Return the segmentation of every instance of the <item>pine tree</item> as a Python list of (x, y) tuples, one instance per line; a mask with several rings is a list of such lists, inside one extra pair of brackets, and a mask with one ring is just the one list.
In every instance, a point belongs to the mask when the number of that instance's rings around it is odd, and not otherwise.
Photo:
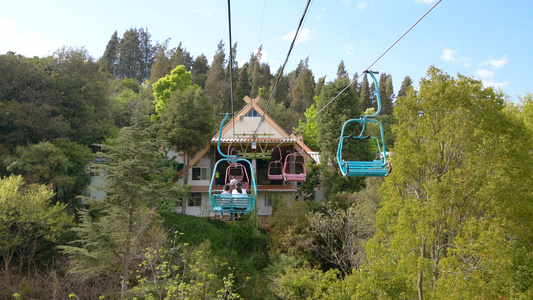
[(135, 29), (132, 28), (125, 32), (121, 41), (119, 51), (119, 61), (117, 69), (118, 77), (119, 79), (128, 78), (132, 78), (140, 82), (141, 74), (141, 65), (142, 53), (140, 47), (140, 41), (139, 32)]
[(99, 188), (107, 195), (102, 199), (95, 200), (85, 199), (90, 205), (89, 210), (80, 212), (80, 224), (76, 229), (78, 246), (67, 246), (61, 247), (73, 260), (72, 272), (77, 273), (86, 278), (104, 275), (120, 284), (122, 293), (128, 289), (133, 269), (140, 262), (136, 260), (150, 242), (149, 231), (155, 220), (154, 207), (177, 198), (178, 186), (172, 185), (172, 180), (175, 175), (168, 157), (159, 151), (160, 147), (165, 144), (157, 135), (156, 125), (152, 124), (144, 110), (138, 109), (134, 113), (131, 127), (122, 128), (118, 137), (100, 145), (103, 152), (97, 154), (107, 163), (94, 166), (101, 169), (105, 176), (104, 186)]
[(201, 54), (201, 55), (197, 56), (192, 65), (191, 72), (193, 85), (196, 84), (200, 86), (201, 88), (205, 88), (205, 85), (209, 68), (208, 61), (205, 55)]
[(159, 79), (170, 73), (171, 69), (171, 64), (169, 59), (167, 56), (167, 49), (169, 40), (166, 40), (164, 43), (156, 45), (155, 48), (156, 49), (154, 57), (154, 62), (151, 67), (150, 72), (150, 76), (149, 78), (150, 82), (155, 83)]
[[(317, 105), (317, 110), (321, 110), (333, 97), (340, 95), (337, 99), (329, 104), (318, 116), (316, 121), (318, 144), (320, 148), (321, 161), (328, 162), (332, 164), (327, 164), (321, 169), (326, 185), (326, 189), (325, 193), (326, 197), (341, 191), (350, 192), (354, 192), (360, 189), (364, 186), (364, 178), (346, 177), (342, 176), (338, 167), (336, 160), (336, 156), (339, 136), (343, 125), (345, 121), (354, 117), (362, 114), (359, 106), (358, 99), (351, 89), (346, 89), (343, 93), (339, 93), (349, 84), (349, 79), (344, 77), (326, 85), (322, 90)], [(368, 145), (367, 143), (348, 143), (343, 149), (343, 157), (355, 160), (371, 160)], [(357, 128), (351, 127), (350, 130), (354, 132), (359, 132)]]
[(251, 83), (251, 88), (250, 97), (254, 98), (259, 94), (259, 89), (262, 85), (263, 79), (261, 75), (260, 64), (260, 60), (262, 56), (262, 45), (256, 53), (252, 53), (249, 63), (248, 70), (248, 76)]
[(180, 42), (178, 46), (170, 51), (170, 56), (171, 68), (174, 68), (180, 65), (183, 65), (187, 71), (191, 71), (193, 62), (193, 59), (189, 52), (184, 48), (182, 46), (182, 42)]
[(110, 74), (112, 78), (118, 78), (117, 73), (118, 64), (119, 60), (119, 55), (120, 39), (118, 38), (117, 31), (115, 31), (112, 36), (107, 45), (103, 55), (101, 59), (99, 60), (100, 68)]
[(314, 102), (313, 98), (314, 94), (314, 88), (315, 86), (314, 77), (308, 65), (308, 59), (300, 61), (299, 67), (296, 69), (300, 70), (296, 77), (293, 84), (290, 89), (292, 101), (291, 103), (291, 107), (297, 115), (301, 117), (307, 108), (311, 106)]
[(398, 97), (406, 97), (408, 92), (408, 89), (410, 86), (411, 88), (413, 83), (410, 77), (408, 76), (406, 76), (402, 82), (401, 88), (400, 89), (398, 93)]
[(210, 96), (212, 105), (217, 113), (230, 112), (229, 86), (224, 71), (226, 63), (224, 49), (224, 44), (221, 39), (217, 47), (217, 50), (214, 56), (213, 61), (207, 73), (207, 77), (205, 85), (205, 92)]
[(245, 63), (238, 71), (238, 77), (235, 90), (235, 103), (244, 102), (241, 100), (243, 100), (245, 96), (250, 95), (251, 89), (248, 77), (248, 63)]
[(363, 79), (360, 88), (360, 107), (362, 112), (364, 112), (368, 109), (373, 107), (372, 102), (369, 83), (368, 78), (366, 72), (363, 76)]
[[(381, 114), (386, 115), (393, 115), (393, 103), (394, 97), (392, 83), (392, 79), (391, 75), (387, 75), (386, 73), (381, 73), (379, 81), (379, 89), (381, 104)], [(376, 100), (377, 102), (377, 97)]]
[(151, 36), (147, 29), (142, 28), (138, 29), (139, 39), (139, 49), (140, 53), (139, 68), (139, 73), (137, 78), (136, 78), (139, 83), (143, 82), (150, 77), (151, 73), (150, 74), (151, 68), (154, 62), (154, 56), (156, 49), (151, 43)]
[(345, 65), (342, 59), (341, 62), (339, 64), (337, 72), (337, 80), (342, 79), (349, 79), (349, 76), (345, 68)]

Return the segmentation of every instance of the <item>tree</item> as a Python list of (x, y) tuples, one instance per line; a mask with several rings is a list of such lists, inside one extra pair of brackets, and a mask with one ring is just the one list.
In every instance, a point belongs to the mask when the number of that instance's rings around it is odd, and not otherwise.
[(119, 53), (119, 60), (117, 70), (119, 79), (128, 78), (133, 78), (138, 81), (142, 83), (141, 76), (141, 66), (142, 54), (140, 46), (140, 38), (138, 30), (132, 28), (124, 33), (123, 37), (120, 42)]
[(4, 164), (7, 166), (7, 170), (17, 175), (22, 175), (28, 183), (35, 184), (41, 184), (50, 185), (56, 193), (61, 188), (69, 188), (74, 185), (75, 179), (68, 175), (69, 160), (65, 154), (58, 148), (49, 142), (41, 142), (41, 143), (17, 148), (13, 157), (9, 157), (4, 160)]
[[(314, 95), (316, 96), (320, 95), (321, 91), (325, 84), (325, 81), (326, 77), (324, 76), (325, 77), (320, 77), (317, 82), (315, 86)], [(356, 95), (358, 95), (357, 93)]]
[(300, 61), (301, 67), (298, 67), (299, 71), (293, 84), (290, 89), (291, 97), (292, 97), (291, 108), (299, 115), (303, 114), (304, 111), (314, 103), (313, 97), (314, 95), (314, 85), (315, 87), (314, 77), (308, 65), (308, 58), (304, 61)]
[(318, 145), (316, 115), (317, 114), (316, 101), (317, 103), (320, 97), (316, 96), (314, 98), (315, 103), (308, 108), (306, 110), (304, 114), (305, 118), (299, 120), (298, 128), (301, 128), (303, 135), (305, 143), (312, 149), (318, 149), (319, 147)]
[(235, 98), (236, 102), (242, 100), (245, 96), (250, 95), (251, 87), (249, 82), (248, 73), (248, 63), (246, 63), (238, 70), (236, 87), (235, 92)]
[(47, 242), (56, 242), (59, 236), (65, 233), (72, 224), (73, 219), (65, 211), (66, 204), (51, 204), (54, 192), (45, 185), (26, 185), (22, 177), (14, 175), (0, 179), (0, 236), (1, 240), (0, 247), (0, 253), (4, 266), (5, 277), (10, 278), (10, 271), (15, 260), (19, 259), (18, 266), (19, 272), (24, 265), (33, 265), (38, 259), (36, 252), (40, 244)]
[(211, 99), (211, 103), (217, 113), (229, 112), (230, 110), (229, 86), (224, 72), (226, 61), (225, 62), (224, 44), (221, 40), (217, 46), (217, 50), (214, 56), (213, 61), (207, 73), (207, 78), (205, 84), (205, 92)]
[(341, 62), (339, 64), (337, 72), (337, 76), (336, 79), (338, 80), (345, 79), (349, 79), (349, 76), (345, 68), (345, 65), (342, 59)]
[[(209, 141), (214, 130), (214, 109), (210, 104), (209, 99), (200, 87), (194, 86), (182, 91), (179, 89), (172, 92), (168, 101), (167, 108), (163, 113), (161, 118), (163, 134), (170, 144), (175, 147), (178, 151), (182, 151), (184, 155), (184, 164), (185, 168), (184, 179), (184, 186), (188, 184), (189, 159), (195, 153)], [(187, 197), (182, 203), (182, 214), (186, 213)], [(199, 118), (200, 114), (203, 117)]]
[(53, 141), (53, 145), (61, 151), (68, 158), (68, 167), (66, 175), (70, 177), (71, 185), (60, 186), (59, 188), (57, 197), (64, 203), (68, 203), (71, 209), (79, 206), (79, 200), (77, 196), (83, 193), (89, 183), (89, 178), (85, 167), (93, 160), (94, 156), (90, 148), (85, 145), (81, 145), (71, 141), (67, 138), (61, 138)]
[(192, 84), (196, 84), (202, 88), (205, 88), (205, 84), (207, 77), (207, 73), (209, 69), (208, 61), (205, 55), (201, 54), (201, 55), (197, 56), (192, 65), (191, 71), (192, 79)]
[(60, 95), (54, 90), (52, 81), (40, 63), (34, 59), (28, 59), (12, 53), (0, 55), (0, 67), (2, 71), (0, 75), (0, 132), (0, 154), (9, 155), (18, 146), (24, 146), (30, 143), (37, 143), (43, 140), (51, 140), (57, 137), (66, 136), (70, 129), (69, 123), (60, 111)]
[(359, 270), (366, 262), (365, 243), (374, 235), (375, 229), (375, 215), (378, 209), (380, 200), (378, 190), (380, 179), (368, 179), (367, 185), (369, 188), (353, 194), (342, 193), (330, 198), (328, 202), (321, 211), (309, 215), (309, 234), (313, 241), (309, 244), (312, 251), (322, 259), (323, 267), (327, 266), (339, 269), (344, 276), (351, 274), (353, 270)]
[[(392, 159), (395, 170), (382, 186), (382, 207), (377, 216), (377, 232), (368, 244), (369, 273), (377, 292), (385, 297), (448, 299), (453, 298), (487, 299), (504, 298), (519, 298), (531, 292), (531, 284), (524, 284), (524, 274), (531, 274), (531, 252), (531, 231), (525, 228), (531, 224), (532, 200), (529, 188), (532, 177), (528, 175), (532, 157), (523, 150), (531, 146), (531, 132), (525, 130), (523, 121), (506, 111), (503, 95), (483, 86), (481, 82), (461, 75), (456, 79), (431, 66), (425, 78), (421, 80), (419, 93), (409, 88), (406, 98), (399, 98), (395, 111), (399, 122), (394, 128), (397, 138)], [(498, 120), (498, 126), (494, 126), (494, 120)]]
[(413, 83), (410, 77), (408, 76), (406, 76), (402, 82), (400, 89), (398, 93), (398, 97), (406, 97), (408, 93), (408, 89), (410, 86), (411, 88)]
[(133, 116), (132, 127), (121, 128), (118, 138), (108, 140), (106, 144), (99, 145), (103, 152), (96, 154), (107, 162), (98, 166), (105, 175), (104, 186), (99, 188), (107, 194), (103, 199), (93, 200), (85, 198), (90, 204), (89, 210), (80, 211), (80, 225), (75, 229), (78, 238), (73, 246), (61, 247), (73, 259), (73, 267), (71, 271), (87, 278), (104, 275), (121, 283), (121, 291), (125, 292), (128, 288), (132, 267), (140, 263), (137, 259), (151, 241), (149, 232), (155, 220), (155, 211), (158, 206), (177, 197), (178, 187), (172, 183), (175, 175), (171, 165), (171, 160), (159, 150), (164, 141), (158, 139), (156, 125), (150, 123), (146, 113), (138, 108)]
[[(332, 162), (330, 163), (323, 163), (321, 169), (326, 187), (326, 198), (330, 195), (340, 191), (351, 192), (355, 192), (364, 186), (363, 178), (345, 177), (341, 174), (336, 161), (336, 156), (338, 144), (338, 139), (343, 125), (345, 121), (361, 114), (359, 106), (358, 99), (351, 89), (345, 89), (349, 82), (348, 77), (334, 81), (324, 87), (317, 103), (317, 110), (322, 110), (316, 119), (318, 144), (320, 148), (322, 162)], [(350, 141), (343, 149), (343, 157), (355, 160), (371, 160), (369, 149), (367, 143), (360, 143)], [(349, 128), (348, 132), (360, 132), (355, 126)], [(329, 102), (335, 97), (337, 97), (334, 102)]]
[(379, 81), (379, 89), (381, 104), (382, 105), (380, 114), (387, 115), (393, 115), (393, 103), (394, 97), (392, 81), (392, 76), (385, 73), (381, 73)]
[(178, 66), (172, 70), (171, 74), (164, 77), (160, 79), (155, 83), (153, 85), (154, 94), (155, 114), (151, 116), (152, 121), (158, 121), (160, 118), (162, 113), (166, 110), (167, 104), (168, 99), (170, 98), (171, 92), (178, 90), (183, 91), (191, 86), (191, 73), (186, 71), (185, 66)]
[(159, 79), (170, 73), (172, 69), (171, 62), (167, 55), (167, 49), (169, 40), (167, 39), (164, 43), (158, 44), (154, 47), (155, 51), (154, 56), (154, 62), (151, 67), (150, 72), (150, 76), (149, 78), (150, 82), (155, 82)]
[(368, 108), (372, 108), (373, 106), (371, 98), (370, 88), (366, 72), (363, 76), (363, 79), (360, 88), (360, 92), (359, 96), (360, 100), (360, 105), (361, 111), (365, 112)]
[(109, 73), (112, 78), (117, 78), (117, 71), (119, 54), (120, 40), (117, 35), (117, 31), (115, 31), (109, 41), (107, 45), (103, 55), (98, 62), (100, 63), (101, 69)]
[(170, 60), (172, 68), (174, 68), (178, 66), (183, 65), (187, 71), (191, 71), (191, 69), (193, 62), (192, 56), (190, 54), (186, 49), (182, 47), (182, 43), (180, 41), (179, 46), (171, 50), (171, 55)]
[(108, 97), (109, 85), (105, 74), (100, 71), (98, 64), (94, 62), (85, 49), (78, 49), (62, 48), (54, 53), (52, 57), (45, 58), (42, 61), (52, 81), (54, 91), (59, 95), (56, 105), (59, 110), (56, 117), (67, 121), (69, 125), (66, 133), (57, 137), (69, 137), (71, 141), (86, 145), (91, 145), (102, 141), (113, 125), (113, 120), (110, 114), (110, 102)]

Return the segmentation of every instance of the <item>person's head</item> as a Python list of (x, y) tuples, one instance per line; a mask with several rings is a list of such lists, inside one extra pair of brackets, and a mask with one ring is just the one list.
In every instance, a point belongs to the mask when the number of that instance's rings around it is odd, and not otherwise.
[(224, 185), (224, 191), (230, 191), (230, 185), (226, 185), (228, 184)]
[(232, 175), (231, 178), (234, 179), (235, 179), (235, 175)]
[(242, 193), (242, 189), (241, 188), (242, 184), (239, 182), (235, 184), (235, 185), (237, 192)]

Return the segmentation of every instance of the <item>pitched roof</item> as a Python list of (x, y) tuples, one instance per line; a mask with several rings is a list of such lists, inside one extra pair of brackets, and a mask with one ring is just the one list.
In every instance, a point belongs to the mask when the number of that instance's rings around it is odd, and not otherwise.
[[(228, 122), (223, 126), (222, 133), (221, 143), (250, 143), (254, 142), (269, 143), (294, 143), (298, 152), (304, 150), (308, 157), (314, 160), (315, 156), (308, 155), (313, 151), (303, 142), (303, 137), (289, 134), (257, 104), (260, 99), (259, 96), (253, 99), (245, 95), (244, 100), (247, 104)], [(211, 145), (207, 145), (190, 160), (190, 166), (194, 166), (198, 161), (209, 149)], [(217, 143), (219, 138), (219, 131), (211, 138), (211, 143)]]

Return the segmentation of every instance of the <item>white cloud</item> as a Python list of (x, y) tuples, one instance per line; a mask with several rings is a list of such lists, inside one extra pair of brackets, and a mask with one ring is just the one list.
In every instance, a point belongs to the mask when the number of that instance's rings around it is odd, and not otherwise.
[[(296, 40), (296, 44), (303, 43), (314, 38), (314, 31), (311, 30), (307, 28), (302, 28)], [(296, 32), (296, 30), (294, 30), (288, 34), (284, 35), (281, 40), (285, 40), (292, 41)]]
[(442, 52), (441, 59), (446, 62), (453, 62), (457, 61), (457, 58), (455, 58), (455, 53), (457, 52), (456, 50), (448, 49), (444, 49)]
[(456, 56), (457, 50), (449, 49), (444, 49), (441, 55), (441, 59), (445, 62), (454, 63), (458, 63), (462, 64), (462, 66), (466, 68), (470, 67), (470, 63), (468, 59), (464, 57), (460, 57)]
[(505, 56), (501, 59), (495, 59), (491, 57), (490, 58), (490, 59), (480, 64), (480, 66), (486, 66), (488, 65), (496, 69), (500, 68), (507, 64), (508, 60), (506, 56)]
[(486, 80), (483, 79), (482, 82), (485, 87), (491, 86), (492, 87), (496, 88), (500, 88), (508, 84), (510, 82), (494, 82)]
[(210, 11), (206, 11), (199, 9), (194, 9), (193, 12), (198, 14), (210, 16), (212, 15), (212, 12)]
[(365, 9), (368, 5), (369, 3), (365, 1), (364, 2), (360, 2), (356, 4), (357, 9), (361, 11)]
[[(264, 63), (268, 61), (268, 57), (267, 53), (265, 49), (262, 49), (261, 51), (261, 55), (260, 62)], [(253, 54), (256, 55), (258, 53), (259, 49), (257, 48), (253, 50)]]
[(481, 69), (477, 71), (476, 70), (476, 74), (483, 79), (493, 78), (494, 76), (494, 72), (485, 69)]
[(508, 84), (510, 82), (494, 82), (493, 80), (495, 73), (495, 72), (488, 70), (484, 69), (480, 69), (475, 72), (477, 74), (476, 75), (480, 77), (482, 82), (485, 87), (489, 87), (500, 88)]
[(41, 36), (34, 32), (23, 28), (15, 21), (0, 17), (0, 28), (2, 29), (2, 33), (0, 36), (0, 53), (5, 53), (11, 51), (26, 56), (26, 57), (51, 55), (56, 50), (60, 48), (65, 44), (61, 39), (48, 39), (45, 37)]

